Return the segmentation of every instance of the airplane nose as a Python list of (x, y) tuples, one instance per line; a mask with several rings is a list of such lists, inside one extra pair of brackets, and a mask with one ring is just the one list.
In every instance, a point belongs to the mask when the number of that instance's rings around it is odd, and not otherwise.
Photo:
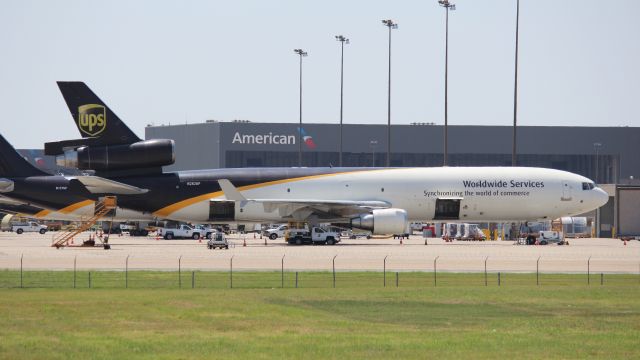
[(597, 205), (597, 207), (601, 207), (607, 203), (609, 199), (609, 195), (605, 191), (600, 188), (596, 188), (595, 191), (595, 201)]

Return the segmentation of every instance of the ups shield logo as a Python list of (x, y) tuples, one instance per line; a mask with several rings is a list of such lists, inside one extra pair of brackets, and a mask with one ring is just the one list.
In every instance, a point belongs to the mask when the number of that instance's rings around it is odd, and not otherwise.
[(78, 125), (80, 130), (84, 133), (90, 136), (95, 136), (106, 130), (106, 112), (104, 106), (96, 104), (86, 104), (78, 107)]

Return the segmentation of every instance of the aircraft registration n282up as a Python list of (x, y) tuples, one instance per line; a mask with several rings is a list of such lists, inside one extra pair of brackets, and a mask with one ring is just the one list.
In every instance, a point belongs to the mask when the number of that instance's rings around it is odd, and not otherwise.
[[(378, 234), (404, 233), (409, 221), (514, 221), (551, 219), (583, 213), (604, 205), (608, 199), (607, 194), (586, 177), (559, 170), (519, 167), (362, 168), (244, 168), (162, 172), (161, 166), (172, 164), (175, 158), (173, 141), (157, 139), (142, 141), (82, 82), (60, 82), (59, 86), (76, 123), (85, 139), (46, 144), (49, 154), (60, 154), (61, 163), (75, 165), (82, 170), (95, 170), (95, 176), (65, 177), (71, 186), (57, 185), (70, 196), (94, 199), (107, 195), (116, 195), (120, 209), (163, 219), (208, 223), (243, 222), (298, 222), (346, 224)], [(8, 197), (25, 196), (25, 183), (33, 189), (36, 181), (25, 178), (7, 178), (2, 194)], [(44, 189), (40, 197), (46, 199)]]

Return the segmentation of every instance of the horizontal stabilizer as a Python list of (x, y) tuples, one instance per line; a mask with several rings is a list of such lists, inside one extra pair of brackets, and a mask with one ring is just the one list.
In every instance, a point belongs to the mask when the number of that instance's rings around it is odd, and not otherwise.
[(149, 189), (144, 189), (134, 186), (96, 176), (79, 176), (75, 177), (71, 177), (68, 179), (77, 181), (84, 185), (89, 192), (96, 194), (130, 195), (135, 195), (147, 193)]

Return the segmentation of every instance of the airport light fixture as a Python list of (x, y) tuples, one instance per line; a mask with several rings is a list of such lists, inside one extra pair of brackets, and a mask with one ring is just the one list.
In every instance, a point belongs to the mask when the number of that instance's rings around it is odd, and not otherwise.
[(516, 21), (515, 44), (515, 64), (514, 87), (514, 102), (513, 125), (512, 162), (512, 166), (517, 166), (517, 149), (516, 145), (517, 131), (517, 106), (518, 84), (518, 54), (519, 32), (519, 8), (520, 0), (517, 0), (516, 15)]
[(454, 10), (456, 9), (455, 5), (448, 0), (438, 0), (438, 4), (446, 9), (445, 34), (445, 89), (444, 112), (444, 116), (445, 120), (444, 127), (444, 141), (443, 162), (443, 166), (448, 166), (448, 24), (449, 10)]
[(345, 43), (349, 45), (349, 39), (341, 35), (335, 35), (335, 39), (341, 43), (341, 56), (340, 79), (340, 122), (339, 131), (340, 135), (339, 144), (339, 166), (342, 167), (343, 165), (343, 73), (344, 65), (344, 47)]
[(388, 117), (387, 140), (387, 153), (386, 166), (390, 168), (391, 144), (391, 37), (392, 29), (397, 29), (399, 25), (390, 19), (382, 20), (383, 25), (388, 27)]
[(298, 166), (302, 168), (302, 58), (308, 56), (307, 52), (301, 49), (294, 49), (294, 51), (299, 57), (299, 117), (298, 140), (299, 149), (298, 153)]

